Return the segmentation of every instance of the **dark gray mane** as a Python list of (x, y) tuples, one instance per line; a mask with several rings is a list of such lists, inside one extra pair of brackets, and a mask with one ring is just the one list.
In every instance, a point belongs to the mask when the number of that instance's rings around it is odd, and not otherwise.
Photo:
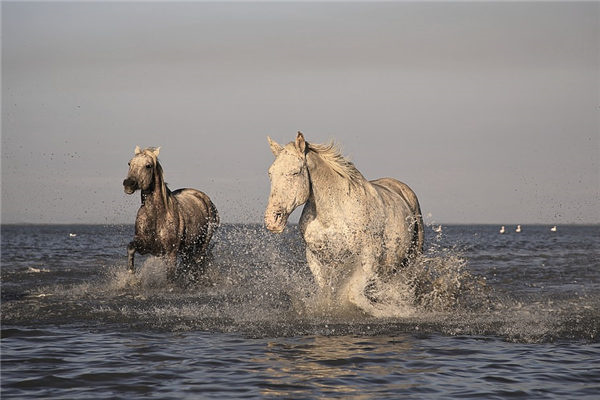
[(156, 148), (150, 147), (143, 150), (143, 153), (151, 158), (155, 167), (155, 184), (160, 192), (161, 198), (164, 206), (167, 212), (171, 213), (173, 209), (173, 199), (171, 193), (164, 180), (163, 170), (161, 165), (159, 161), (154, 152)]

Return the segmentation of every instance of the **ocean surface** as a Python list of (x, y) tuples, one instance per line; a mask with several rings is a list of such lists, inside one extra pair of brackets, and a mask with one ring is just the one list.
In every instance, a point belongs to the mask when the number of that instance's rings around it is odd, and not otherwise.
[(375, 317), (345, 305), (320, 299), (304, 258), (304, 250), (297, 226), (289, 226), (282, 235), (269, 234), (261, 225), (223, 225), (215, 238), (211, 260), (200, 283), (166, 282), (163, 260), (152, 257), (136, 257), (137, 273), (129, 274), (126, 267), (126, 246), (133, 234), (133, 226), (33, 225), (2, 225), (1, 236), (1, 398), (122, 399), (278, 398), (443, 399), (453, 398), (600, 399), (600, 226), (560, 226), (552, 233), (549, 226), (524, 226), (520, 234), (511, 227), (502, 235), (496, 225), (443, 226), (440, 233), (427, 226), (425, 255), (414, 265), (374, 285), (373, 297), (383, 312)]

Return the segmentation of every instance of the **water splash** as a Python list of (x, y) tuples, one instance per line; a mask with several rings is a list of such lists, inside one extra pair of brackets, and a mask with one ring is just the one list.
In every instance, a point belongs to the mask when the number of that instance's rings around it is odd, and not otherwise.
[(151, 318), (154, 312), (160, 323), (168, 315), (184, 320), (201, 323), (211, 318), (241, 325), (248, 323), (282, 321), (293, 323), (299, 320), (317, 322), (325, 320), (354, 321), (369, 318), (405, 318), (426, 312), (443, 312), (481, 303), (485, 300), (485, 280), (473, 276), (468, 272), (466, 260), (452, 250), (444, 249), (434, 243), (427, 254), (419, 257), (410, 265), (389, 276), (368, 276), (368, 286), (363, 289), (371, 301), (370, 307), (361, 309), (349, 303), (346, 298), (325, 293), (318, 289), (305, 261), (302, 246), (298, 246), (299, 236), (297, 231), (283, 236), (265, 235), (261, 228), (238, 227), (219, 234), (201, 280), (192, 285), (169, 282), (166, 277), (166, 264), (161, 258), (149, 257), (140, 263), (135, 274), (131, 274), (123, 264), (107, 267), (103, 280), (95, 283), (86, 282), (71, 290), (72, 295), (100, 295), (117, 298), (126, 297), (141, 301), (152, 298), (155, 305), (150, 309), (141, 304), (128, 305), (126, 311), (129, 316), (138, 313), (140, 318)]
[(496, 335), (519, 341), (547, 341), (557, 337), (598, 338), (600, 324), (596, 310), (600, 309), (597, 296), (557, 299), (550, 291), (547, 298), (536, 292), (531, 298), (518, 297), (474, 273), (468, 257), (442, 240), (429, 240), (427, 253), (393, 275), (371, 277), (365, 291), (374, 303), (368, 313), (334, 297), (322, 296), (307, 266), (299, 232), (293, 229), (281, 236), (267, 234), (260, 226), (228, 226), (218, 236), (203, 279), (190, 286), (167, 281), (165, 261), (154, 257), (140, 257), (136, 274), (129, 274), (124, 257), (105, 265), (92, 260), (56, 271), (50, 266), (45, 274), (33, 274), (19, 268), (3, 282), (3, 290), (19, 283), (21, 289), (14, 292), (2, 306), (3, 323), (78, 323), (88, 326), (117, 324), (142, 329), (175, 331), (196, 330), (231, 332), (252, 336), (276, 336), (360, 334), (371, 335), (409, 332), (424, 334), (433, 332), (454, 335)]
[(141, 293), (163, 288), (167, 288), (167, 265), (164, 259), (157, 257), (148, 257), (137, 270), (136, 273), (132, 273), (129, 269), (122, 266), (114, 266), (109, 268), (106, 273), (107, 277), (106, 285), (106, 289), (113, 292), (125, 290), (134, 290)]

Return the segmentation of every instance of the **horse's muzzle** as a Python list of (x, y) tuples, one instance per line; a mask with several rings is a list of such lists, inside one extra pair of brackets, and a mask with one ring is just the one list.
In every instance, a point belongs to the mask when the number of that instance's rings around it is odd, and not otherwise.
[(123, 182), (124, 190), (126, 194), (132, 194), (138, 189), (138, 185), (136, 181), (130, 178), (126, 178)]
[(279, 233), (283, 232), (287, 223), (288, 215), (281, 211), (271, 213), (265, 213), (265, 225), (268, 230), (275, 233)]

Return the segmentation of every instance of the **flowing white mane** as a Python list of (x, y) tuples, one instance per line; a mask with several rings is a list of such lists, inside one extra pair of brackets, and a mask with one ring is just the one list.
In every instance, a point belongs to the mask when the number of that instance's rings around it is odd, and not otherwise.
[(326, 144), (318, 144), (308, 143), (308, 149), (316, 154), (334, 171), (339, 175), (352, 182), (352, 183), (356, 183), (365, 178), (361, 174), (356, 168), (353, 163), (343, 156), (338, 146), (332, 141)]

